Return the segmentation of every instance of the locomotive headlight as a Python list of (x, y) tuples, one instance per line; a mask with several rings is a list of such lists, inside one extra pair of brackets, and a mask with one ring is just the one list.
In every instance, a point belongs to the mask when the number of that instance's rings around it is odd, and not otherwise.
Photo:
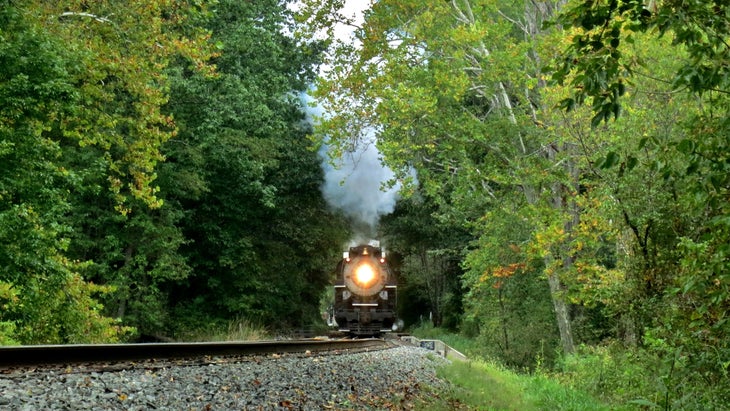
[(376, 274), (372, 266), (368, 264), (362, 264), (355, 269), (355, 279), (357, 283), (361, 286), (366, 286), (370, 284), (374, 279)]

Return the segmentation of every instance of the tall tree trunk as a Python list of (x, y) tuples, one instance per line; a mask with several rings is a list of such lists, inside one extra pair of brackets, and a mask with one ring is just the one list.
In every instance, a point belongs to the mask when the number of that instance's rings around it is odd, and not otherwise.
[[(551, 188), (552, 194), (552, 206), (560, 212), (565, 212), (567, 217), (563, 225), (564, 231), (568, 239), (559, 245), (555, 251), (558, 255), (549, 257), (550, 259), (557, 258), (561, 259), (559, 270), (554, 270), (548, 275), (548, 279), (557, 321), (560, 333), (562, 346), (565, 354), (573, 354), (575, 350), (570, 321), (568, 306), (564, 298), (565, 290), (561, 283), (559, 276), (559, 272), (569, 272), (574, 265), (575, 259), (567, 248), (574, 229), (579, 224), (580, 218), (579, 209), (574, 199), (574, 195), (572, 191), (577, 190), (579, 175), (577, 168), (571, 158), (575, 148), (566, 142), (561, 148), (567, 158), (563, 162), (564, 168), (569, 179), (569, 186), (559, 182), (553, 183)], [(546, 147), (546, 156), (553, 164), (558, 164), (557, 154), (558, 150), (557, 145), (551, 144)], [(575, 189), (571, 190), (572, 185)]]
[[(548, 275), (548, 281), (557, 323), (560, 335), (561, 343), (564, 354), (571, 354), (575, 353), (575, 348), (573, 339), (568, 306), (564, 298), (565, 289), (562, 285), (557, 272)], [(552, 256), (550, 256), (545, 259), (546, 266), (553, 263)]]
[[(566, 354), (573, 354), (575, 350), (568, 307), (564, 297), (565, 290), (558, 276), (560, 269), (548, 275), (548, 281), (560, 336), (563, 349)], [(505, 18), (522, 30), (527, 38), (534, 38), (540, 35), (543, 22), (549, 19), (565, 4), (565, 0), (539, 2), (535, 1), (527, 2), (523, 20), (516, 20), (500, 13)], [(574, 201), (563, 200), (567, 190), (564, 185), (557, 183), (552, 188), (552, 206), (558, 210), (567, 212), (570, 218), (565, 224), (565, 232), (569, 234), (578, 221), (578, 209)], [(510, 100), (508, 92), (504, 82), (498, 82), (496, 94), (492, 99), (496, 106), (502, 107), (510, 121), (517, 126), (515, 110)], [(465, 25), (475, 25), (476, 21), (471, 7), (470, 0), (450, 0), (457, 21)], [(490, 56), (490, 51), (482, 41), (472, 50), (474, 66), (479, 67), (481, 61), (487, 61)], [(562, 259), (561, 270), (569, 270), (573, 263), (573, 258), (569, 256), (551, 255), (545, 258), (546, 267), (552, 267), (555, 258)], [(535, 204), (539, 201), (538, 187), (523, 184), (522, 189), (528, 203)], [(554, 144), (550, 144), (544, 148), (544, 156), (557, 165), (556, 154), (558, 149)], [(566, 159), (564, 166), (573, 180), (571, 184), (577, 182), (577, 172), (571, 159)], [(524, 156), (528, 154), (522, 133), (518, 133), (516, 143)], [(536, 53), (531, 53), (529, 57), (533, 59), (533, 62), (539, 73), (541, 63)], [(536, 120), (538, 110), (530, 106), (532, 117)]]

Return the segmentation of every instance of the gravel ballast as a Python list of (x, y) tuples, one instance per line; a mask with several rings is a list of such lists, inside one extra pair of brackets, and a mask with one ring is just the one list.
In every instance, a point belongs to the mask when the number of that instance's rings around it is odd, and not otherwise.
[(28, 370), (24, 372), (0, 375), (0, 410), (207, 410), (292, 410), (397, 409), (408, 406), (397, 402), (405, 401), (424, 387), (444, 384), (435, 377), (435, 367), (447, 361), (425, 349), (408, 346), (399, 346), (390, 349), (337, 355), (310, 355), (298, 354), (258, 356), (247, 357), (231, 362), (227, 360), (201, 365), (179, 365), (162, 363), (153, 367), (137, 366), (111, 371), (80, 371), (73, 368)]

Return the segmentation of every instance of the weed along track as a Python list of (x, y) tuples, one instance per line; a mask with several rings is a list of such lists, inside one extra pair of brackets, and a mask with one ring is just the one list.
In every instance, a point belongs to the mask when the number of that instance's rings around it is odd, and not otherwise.
[(356, 340), (315, 341), (311, 340), (264, 342), (230, 343), (41, 346), (25, 347), (3, 347), (0, 351), (0, 409), (55, 409), (134, 410), (235, 409), (240, 410), (407, 409), (411, 400), (424, 388), (444, 384), (435, 377), (435, 368), (446, 360), (433, 356), (429, 350), (376, 339)]

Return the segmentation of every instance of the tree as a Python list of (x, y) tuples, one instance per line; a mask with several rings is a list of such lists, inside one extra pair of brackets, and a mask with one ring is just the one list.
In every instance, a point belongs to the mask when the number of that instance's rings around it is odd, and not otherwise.
[[(192, 320), (226, 319), (239, 315), (286, 324), (301, 323), (317, 316), (317, 302), (344, 231), (326, 207), (318, 190), (322, 178), (316, 153), (309, 148), (303, 104), (298, 96), (313, 78), (318, 45), (291, 38), (287, 8), (277, 1), (249, 3), (219, 2), (209, 10), (207, 2), (163, 1), (68, 1), (59, 3), (27, 0), (2, 3), (0, 94), (3, 104), (0, 114), (0, 155), (4, 160), (0, 175), (0, 237), (3, 241), (0, 277), (0, 340), (12, 342), (116, 341), (131, 330), (117, 327), (114, 317), (148, 335), (173, 330), (185, 307), (210, 309)], [(291, 305), (286, 300), (294, 295), (308, 303)]]
[[(401, 305), (399, 316), (405, 320), (407, 325), (414, 323), (422, 317), (429, 316), (433, 325), (455, 329), (459, 327), (462, 310), (461, 255), (470, 238), (469, 234), (465, 228), (448, 219), (438, 217), (438, 207), (429, 198), (418, 192), (412, 196), (401, 200), (392, 214), (383, 217), (380, 225), (384, 243), (388, 245), (388, 252), (391, 265), (398, 271), (399, 302), (408, 301), (406, 306)], [(422, 305), (416, 301), (424, 301)]]
[(159, 207), (162, 203), (154, 196), (158, 189), (152, 184), (155, 178), (154, 167), (161, 159), (160, 146), (176, 133), (172, 119), (160, 112), (160, 108), (167, 101), (165, 69), (172, 57), (180, 55), (188, 57), (197, 69), (210, 71), (203, 61), (211, 55), (205, 45), (206, 33), (186, 23), (187, 19), (199, 12), (198, 8), (182, 2), (146, 1), (102, 1), (89, 5), (84, 0), (64, 3), (27, 1), (20, 2), (29, 16), (42, 24), (45, 31), (63, 41), (66, 49), (72, 51), (75, 60), (69, 71), (80, 96), (72, 114), (61, 120), (58, 132), (64, 141), (72, 141), (83, 147), (92, 146), (98, 149), (107, 169), (107, 186), (115, 196), (117, 210), (124, 213), (130, 210), (125, 203), (133, 198), (142, 199), (149, 207)]
[(657, 36), (672, 36), (672, 45), (687, 51), (688, 57), (668, 81), (677, 89), (685, 88), (692, 92), (701, 94), (711, 92), (728, 93), (728, 66), (722, 63), (730, 50), (727, 37), (730, 32), (725, 13), (725, 5), (719, 1), (694, 2), (633, 0), (629, 1), (609, 1), (575, 2), (565, 9), (558, 22), (577, 29), (570, 45), (565, 52), (554, 78), (560, 82), (566, 81), (574, 87), (572, 95), (563, 101), (563, 106), (569, 109), (589, 98), (593, 100), (594, 124), (619, 115), (620, 107), (619, 98), (623, 96), (634, 75), (651, 75), (643, 71), (642, 60), (627, 58), (623, 51), (628, 45), (633, 43), (635, 35), (655, 30)]
[[(158, 163), (162, 161), (161, 145), (177, 133), (171, 117), (162, 113), (161, 108), (167, 101), (168, 80), (164, 69), (172, 59), (185, 56), (196, 70), (210, 75), (211, 69), (203, 61), (211, 55), (203, 30), (194, 24), (203, 11), (183, 2), (109, 2), (79, 2), (35, 5), (32, 15), (44, 22), (46, 32), (63, 40), (74, 55), (73, 81), (78, 88), (80, 97), (72, 113), (64, 118), (56, 136), (63, 153), (60, 160), (65, 168), (76, 171), (74, 183), (71, 187), (70, 208), (65, 222), (73, 228), (67, 254), (72, 259), (91, 260), (85, 271), (87, 280), (113, 287), (114, 292), (104, 298), (107, 314), (137, 327), (138, 332), (149, 333), (160, 329), (166, 318), (166, 295), (162, 289), (165, 283), (185, 279), (190, 269), (177, 250), (184, 240), (180, 231), (175, 225), (180, 216), (177, 210), (165, 208), (155, 182)], [(129, 13), (115, 13), (122, 8)]]
[(179, 60), (171, 72), (171, 97), (166, 109), (176, 120), (181, 132), (165, 145), (165, 154), (168, 160), (160, 169), (160, 181), (166, 202), (183, 213), (180, 226), (189, 242), (181, 250), (194, 271), (188, 282), (171, 288), (177, 317), (193, 317), (203, 321), (239, 316), (273, 327), (300, 325), (317, 317), (319, 296), (329, 282), (328, 273), (332, 271), (345, 234), (340, 221), (328, 211), (319, 191), (323, 176), (318, 159), (307, 138), (309, 127), (304, 118), (305, 107), (299, 96), (313, 79), (318, 45), (297, 41), (284, 33), (289, 23), (287, 9), (277, 1), (248, 3), (221, 1), (205, 24), (222, 53), (213, 60), (217, 68), (217, 76), (211, 77), (191, 72), (187, 61)]
[[(202, 71), (207, 52), (204, 34), (186, 21), (201, 11), (180, 2), (67, 2), (57, 3), (29, 1), (9, 3), (5, 36), (17, 43), (9, 48), (3, 71), (9, 87), (8, 102), (15, 100), (11, 122), (2, 123), (13, 133), (37, 136), (34, 151), (12, 151), (13, 155), (24, 155), (27, 163), (16, 170), (28, 169), (27, 180), (16, 180), (15, 189), (28, 193), (28, 200), (11, 199), (9, 204), (32, 208), (33, 227), (46, 238), (46, 252), (38, 252), (26, 262), (37, 268), (23, 277), (35, 286), (25, 288), (22, 295), (39, 297), (22, 305), (42, 313), (62, 312), (83, 303), (90, 312), (99, 317), (102, 307), (91, 295), (103, 291), (104, 313), (111, 317), (124, 317), (131, 324), (146, 326), (144, 321), (131, 320), (126, 306), (130, 295), (138, 295), (136, 313), (158, 313), (157, 282), (185, 276), (185, 266), (174, 253), (181, 240), (168, 211), (146, 213), (162, 205), (153, 184), (156, 164), (162, 159), (159, 146), (176, 132), (172, 119), (159, 113), (166, 100), (166, 79), (162, 70), (173, 56), (184, 55)], [(84, 322), (82, 317), (45, 314), (36, 321), (24, 321), (24, 342), (119, 339), (121, 332), (75, 334), (74, 321)], [(65, 280), (44, 281), (44, 271), (59, 272), (63, 267)], [(8, 227), (20, 234), (18, 216), (10, 214)], [(12, 266), (7, 268), (18, 276), (24, 269)], [(9, 258), (19, 258), (17, 251), (8, 251)], [(54, 249), (54, 258), (42, 257)], [(136, 294), (129, 293), (131, 287), (139, 287)], [(75, 299), (74, 303), (59, 303), (65, 299)], [(16, 96), (27, 94), (25, 103)], [(41, 195), (31, 202), (32, 192)], [(115, 13), (122, 8), (129, 13)], [(111, 328), (113, 321), (105, 318)]]
[[(515, 4), (504, 10), (491, 1), (415, 2), (380, 1), (373, 5), (358, 33), (362, 45), (352, 62), (353, 47), (341, 45), (334, 53), (334, 68), (318, 88), (319, 95), (325, 99), (329, 112), (338, 113), (323, 123), (320, 133), (345, 148), (367, 128), (379, 130), (378, 143), (386, 163), (406, 179), (411, 167), (415, 167), (426, 194), (442, 199), (445, 192), (460, 199), (439, 202), (472, 210), (497, 206), (503, 195), (519, 191), (526, 199), (526, 215), (534, 217), (535, 230), (548, 230), (560, 226), (568, 236), (578, 217), (570, 194), (577, 191), (577, 169), (573, 161), (573, 146), (543, 127), (551, 119), (548, 108), (541, 104), (541, 89), (546, 86), (540, 72), (544, 65), (536, 48), (540, 24), (558, 8), (559, 2)], [(572, 353), (573, 347), (568, 310), (560, 277), (573, 263), (561, 244), (542, 244), (546, 251), (543, 255), (564, 350)], [(467, 218), (475, 218), (474, 214), (466, 213)], [(540, 177), (548, 169), (551, 174)]]
[(64, 222), (64, 215), (70, 211), (69, 190), (78, 175), (63, 166), (58, 134), (64, 119), (73, 114), (81, 97), (75, 88), (72, 71), (74, 54), (63, 47), (61, 42), (50, 35), (20, 8), (13, 5), (4, 5), (0, 10), (0, 36), (2, 40), (0, 52), (0, 156), (3, 162), (0, 171), (0, 286), (0, 340), (4, 343), (51, 343), (116, 341), (130, 330), (119, 327), (111, 318), (101, 316), (101, 306), (95, 298), (100, 293), (108, 293), (112, 289), (85, 282), (81, 275), (88, 262), (69, 259), (65, 253), (69, 245), (71, 226)]
[(541, 273), (544, 269), (542, 258), (529, 257), (528, 246), (532, 228), (521, 215), (521, 199), (516, 197), (514, 205), (496, 209), (484, 215), (479, 238), (472, 243), (472, 250), (462, 265), (468, 267), (462, 280), (468, 291), (464, 297), (468, 315), (464, 322), (480, 329), (479, 340), (483, 342), (485, 355), (499, 357), (509, 365), (519, 367), (534, 367), (536, 356), (549, 365), (555, 359), (555, 350), (545, 349), (557, 344), (560, 337), (556, 325), (547, 280)]
[[(594, 114), (593, 126), (642, 108), (631, 93), (625, 93), (632, 84), (661, 90), (658, 101), (671, 108), (681, 101), (680, 114), (652, 122), (665, 128), (644, 134), (639, 140), (619, 150), (610, 150), (601, 162), (614, 187), (628, 232), (628, 246), (638, 251), (634, 271), (641, 280), (634, 289), (646, 303), (645, 320), (639, 325), (649, 335), (643, 343), (670, 359), (686, 353), (688, 361), (681, 365), (677, 385), (713, 387), (716, 398), (726, 398), (728, 394), (721, 386), (727, 383), (726, 362), (729, 355), (726, 323), (728, 271), (727, 247), (728, 239), (728, 150), (728, 68), (726, 62), (729, 50), (726, 6), (720, 2), (634, 1), (618, 2), (598, 1), (572, 4), (558, 21), (570, 27), (574, 34), (570, 46), (566, 48), (553, 78), (572, 87), (572, 93), (563, 100), (563, 108), (571, 109), (588, 102)], [(643, 43), (660, 41), (666, 54), (636, 55), (634, 41)], [(646, 199), (638, 193), (637, 180), (659, 190), (651, 208), (635, 201)], [(672, 61), (672, 71), (664, 71), (667, 61)], [(669, 407), (670, 399), (668, 394), (664, 400)]]

